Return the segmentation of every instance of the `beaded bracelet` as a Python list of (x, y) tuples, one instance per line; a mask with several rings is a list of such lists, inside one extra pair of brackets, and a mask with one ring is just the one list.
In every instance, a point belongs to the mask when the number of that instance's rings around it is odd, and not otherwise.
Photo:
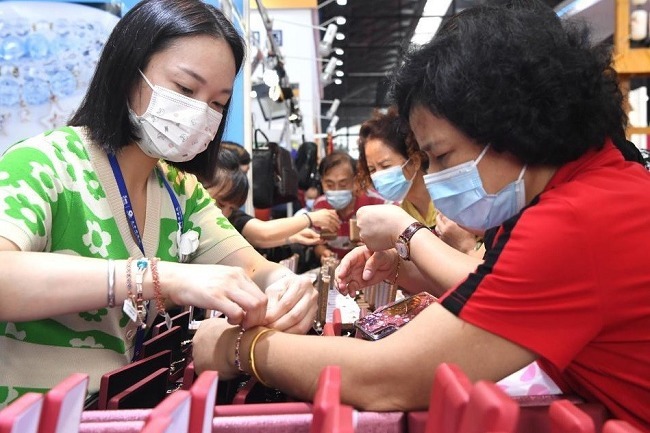
[(107, 300), (108, 308), (114, 308), (115, 304), (115, 261), (112, 259), (108, 259), (107, 274)]
[(267, 328), (259, 332), (254, 338), (251, 343), (249, 350), (249, 362), (253, 375), (257, 380), (258, 382), (267, 387), (271, 387), (267, 383), (263, 381), (256, 367), (255, 360), (254, 349), (255, 351), (255, 346), (260, 338), (265, 334), (275, 330)]
[(159, 258), (153, 257), (150, 262), (153, 281), (154, 292), (156, 307), (159, 314), (164, 315), (166, 312), (165, 307), (166, 299), (162, 295), (157, 265), (159, 261)]
[(234, 363), (240, 373), (245, 374), (247, 373), (241, 368), (240, 351), (240, 347), (242, 338), (244, 333), (245, 333), (245, 329), (244, 328), (240, 326), (240, 329), (236, 340), (235, 351), (235, 359)]

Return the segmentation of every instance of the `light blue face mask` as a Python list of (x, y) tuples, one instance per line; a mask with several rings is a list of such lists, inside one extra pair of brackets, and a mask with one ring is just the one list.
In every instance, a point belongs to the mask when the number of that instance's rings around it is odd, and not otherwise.
[(339, 210), (344, 208), (349, 205), (353, 198), (352, 190), (337, 190), (333, 191), (326, 191), (325, 193), (327, 201), (334, 209)]
[(409, 161), (408, 159), (403, 165), (391, 167), (377, 172), (371, 175), (371, 179), (376, 190), (387, 201), (401, 202), (410, 190), (415, 175), (409, 180), (406, 179), (403, 172), (403, 169)]
[(527, 166), (523, 167), (517, 179), (495, 194), (487, 194), (483, 186), (477, 167), (490, 145), (487, 145), (476, 160), (467, 162), (436, 173), (429, 174), (424, 176), (424, 182), (436, 208), (447, 217), (463, 227), (481, 231), (500, 225), (509, 218), (517, 214), (525, 206), (525, 191), (523, 177)]
[(315, 199), (306, 199), (305, 201), (305, 205), (307, 209), (312, 210), (314, 205)]

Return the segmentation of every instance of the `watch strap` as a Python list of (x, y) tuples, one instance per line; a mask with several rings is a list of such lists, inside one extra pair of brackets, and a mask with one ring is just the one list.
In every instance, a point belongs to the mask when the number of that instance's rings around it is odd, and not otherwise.
[(399, 238), (401, 238), (405, 243), (409, 243), (413, 235), (419, 230), (423, 228), (427, 228), (425, 225), (417, 221), (411, 224), (400, 234)]

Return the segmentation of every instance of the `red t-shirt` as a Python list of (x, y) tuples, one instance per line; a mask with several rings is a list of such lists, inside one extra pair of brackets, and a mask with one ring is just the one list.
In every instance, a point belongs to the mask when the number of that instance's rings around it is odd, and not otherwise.
[[(353, 211), (348, 214), (344, 215), (337, 211), (341, 224), (336, 239), (327, 242), (328, 248), (332, 250), (332, 252), (336, 253), (339, 259), (346, 255), (355, 245), (351, 243), (350, 239), (349, 220), (355, 216), (358, 209), (367, 205), (383, 204), (386, 202), (383, 199), (372, 197), (363, 194), (356, 197)], [(314, 201), (314, 210), (325, 209), (334, 209), (327, 201), (325, 195), (321, 195)]]
[(527, 348), (540, 356), (539, 364), (565, 392), (574, 392), (589, 401), (600, 401), (618, 418), (626, 420), (646, 431), (650, 431), (650, 266), (648, 250), (650, 243), (650, 174), (639, 163), (625, 162), (620, 152), (609, 141), (603, 150), (591, 152), (559, 169), (543, 192), (519, 214), (504, 223), (499, 229), (485, 256), (485, 262), (463, 282), (442, 297), (440, 303), (461, 319)]

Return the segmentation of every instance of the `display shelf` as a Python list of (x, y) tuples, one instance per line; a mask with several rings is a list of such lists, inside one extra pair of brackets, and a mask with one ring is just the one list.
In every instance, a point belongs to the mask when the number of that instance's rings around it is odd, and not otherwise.
[[(626, 102), (630, 87), (631, 78), (650, 77), (650, 48), (642, 47), (631, 47), (629, 38), (630, 34), (630, 0), (616, 0), (615, 7), (614, 53), (613, 60), (613, 67), (617, 71), (622, 91), (626, 97)], [(630, 126), (626, 129), (628, 137), (633, 134), (650, 134), (650, 126), (641, 127), (637, 126), (634, 127)], [(626, 111), (630, 109), (629, 103), (626, 103)]]

